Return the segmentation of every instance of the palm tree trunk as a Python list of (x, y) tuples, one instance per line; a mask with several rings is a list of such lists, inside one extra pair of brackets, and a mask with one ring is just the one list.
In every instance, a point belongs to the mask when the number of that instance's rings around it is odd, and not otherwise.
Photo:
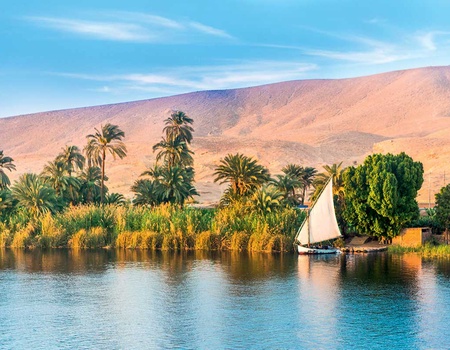
[(103, 150), (102, 159), (102, 166), (101, 183), (101, 204), (103, 204), (104, 198), (104, 186), (105, 168), (105, 162), (106, 154), (105, 150)]

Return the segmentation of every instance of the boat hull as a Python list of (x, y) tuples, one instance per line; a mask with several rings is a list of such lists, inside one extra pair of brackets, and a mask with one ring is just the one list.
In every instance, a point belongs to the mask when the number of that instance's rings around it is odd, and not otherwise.
[(332, 247), (324, 249), (325, 248), (321, 248), (305, 247), (300, 245), (296, 245), (298, 254), (302, 255), (321, 254), (335, 254), (341, 251), (337, 249)]

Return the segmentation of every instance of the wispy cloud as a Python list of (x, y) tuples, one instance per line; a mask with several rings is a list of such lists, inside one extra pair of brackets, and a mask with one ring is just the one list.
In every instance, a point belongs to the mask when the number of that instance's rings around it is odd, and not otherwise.
[(341, 60), (351, 62), (366, 64), (381, 64), (394, 62), (402, 60), (413, 58), (414, 56), (410, 54), (401, 54), (397, 52), (390, 50), (376, 49), (371, 50), (363, 51), (338, 51), (316, 50), (306, 50), (305, 52), (307, 55), (324, 57), (335, 60)]
[[(392, 43), (366, 36), (350, 34), (344, 34), (337, 32), (331, 32), (309, 27), (302, 26), (303, 29), (332, 38), (338, 43), (346, 42), (346, 44), (340, 46), (349, 48), (347, 50), (319, 49), (304, 46), (271, 44), (257, 44), (257, 46), (299, 51), (304, 55), (324, 58), (335, 61), (344, 61), (368, 65), (376, 65), (389, 63), (422, 57), (426, 54), (420, 50), (410, 45), (411, 37), (407, 38), (403, 38), (397, 43)], [(428, 49), (431, 49), (433, 44), (433, 38), (436, 32), (416, 38)], [(332, 46), (336, 46), (335, 42)]]
[(66, 32), (92, 39), (138, 42), (150, 42), (152, 43), (174, 41), (175, 42), (188, 42), (194, 36), (198, 39), (198, 32), (205, 37), (219, 37), (223, 39), (231, 39), (234, 37), (225, 31), (205, 24), (190, 20), (177, 20), (151, 14), (128, 12), (107, 12), (96, 15), (95, 20), (90, 19), (49, 17), (29, 16), (24, 19), (32, 22), (38, 26), (51, 29), (62, 32)]
[(81, 20), (77, 20), (64, 18), (34, 17), (28, 17), (28, 19), (44, 27), (66, 32), (84, 35), (92, 38), (99, 39), (121, 41), (149, 41), (155, 38), (142, 27), (138, 25), (125, 23), (105, 22), (97, 22)]
[[(422, 33), (417, 34), (416, 38), (423, 48), (430, 51), (435, 51), (439, 48), (438, 45), (438, 38), (444, 36), (449, 36), (450, 32), (446, 31), (445, 31), (433, 30), (435, 31), (430, 31)], [(445, 43), (445, 46), (448, 46), (448, 43)]]
[(126, 90), (157, 91), (167, 94), (185, 92), (196, 90), (205, 90), (235, 88), (306, 78), (308, 73), (318, 69), (318, 65), (286, 61), (256, 61), (237, 64), (230, 64), (213, 66), (191, 67), (180, 67), (157, 74), (153, 73), (135, 73), (116, 75), (106, 75), (63, 73), (56, 73), (57, 75), (69, 78), (96, 81), (102, 83), (96, 90), (103, 92), (114, 92)]
[(226, 32), (222, 30), (218, 29), (196, 22), (189, 22), (189, 26), (203, 33), (210, 35), (227, 38), (231, 38), (233, 37)]

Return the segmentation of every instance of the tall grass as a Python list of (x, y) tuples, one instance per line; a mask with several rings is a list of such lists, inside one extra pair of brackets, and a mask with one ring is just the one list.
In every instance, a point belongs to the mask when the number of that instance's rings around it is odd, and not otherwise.
[(0, 246), (5, 247), (30, 248), (55, 248), (66, 247), (86, 249), (108, 247), (132, 249), (171, 250), (214, 250), (285, 251), (291, 249), (293, 238), (303, 219), (303, 214), (293, 209), (285, 209), (265, 215), (250, 211), (245, 205), (238, 203), (227, 208), (215, 209), (182, 208), (167, 204), (152, 208), (126, 206), (122, 207), (111, 205), (102, 206), (90, 205), (70, 207), (64, 211), (53, 216), (48, 214), (32, 222), (21, 212), (14, 215), (0, 224)]
[(429, 243), (427, 243), (421, 246), (411, 247), (404, 247), (397, 245), (393, 245), (388, 248), (388, 251), (392, 253), (398, 254), (413, 253), (417, 253), (422, 255), (422, 256), (431, 258), (434, 257), (450, 257), (450, 245), (443, 244), (441, 245), (436, 245)]

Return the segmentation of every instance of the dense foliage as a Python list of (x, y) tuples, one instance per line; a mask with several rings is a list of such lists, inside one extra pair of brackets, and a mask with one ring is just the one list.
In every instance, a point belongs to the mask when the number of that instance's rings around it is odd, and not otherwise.
[(436, 219), (441, 226), (447, 231), (450, 227), (450, 184), (440, 189), (442, 190), (435, 195), (436, 200), (435, 215)]
[(388, 238), (396, 236), (407, 223), (419, 217), (419, 211), (416, 196), (423, 182), (423, 165), (419, 162), (415, 162), (405, 152), (398, 155), (386, 154), (376, 154), (368, 156), (363, 164), (357, 167), (350, 167), (344, 174), (344, 189), (346, 200), (346, 207), (344, 213), (344, 217), (359, 233)]

